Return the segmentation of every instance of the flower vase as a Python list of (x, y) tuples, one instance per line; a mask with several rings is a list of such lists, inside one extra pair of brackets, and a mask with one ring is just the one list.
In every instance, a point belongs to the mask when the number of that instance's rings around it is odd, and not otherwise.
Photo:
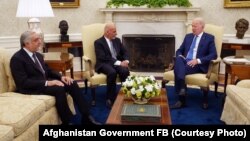
[(147, 104), (150, 99), (142, 98), (137, 98), (139, 99), (132, 97), (132, 101), (133, 100), (135, 104)]

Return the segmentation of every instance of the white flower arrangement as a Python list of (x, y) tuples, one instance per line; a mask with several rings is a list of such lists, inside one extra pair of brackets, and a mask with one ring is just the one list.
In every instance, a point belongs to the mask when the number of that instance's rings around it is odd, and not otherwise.
[(125, 82), (122, 83), (122, 90), (125, 95), (126, 93), (126, 96), (134, 98), (136, 100), (140, 100), (142, 101), (146, 99), (148, 100), (153, 97), (159, 96), (160, 94), (161, 88), (160, 84), (158, 84), (154, 76), (128, 76)]

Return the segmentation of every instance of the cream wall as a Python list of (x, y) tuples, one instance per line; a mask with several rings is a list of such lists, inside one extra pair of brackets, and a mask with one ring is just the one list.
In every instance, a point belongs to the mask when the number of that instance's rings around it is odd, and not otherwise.
[[(59, 30), (58, 25), (59, 21), (63, 20), (67, 20), (69, 24), (69, 28), (68, 33), (70, 36), (70, 40), (81, 40), (81, 26), (84, 25), (99, 22), (104, 22), (104, 13), (100, 12), (98, 8), (104, 8), (107, 0), (80, 0), (80, 8), (54, 8), (53, 10), (56, 17), (50, 18), (40, 18), (41, 22), (41, 26), (43, 31), (45, 35), (45, 41), (59, 41)], [(224, 34), (224, 40), (235, 38), (236, 31), (234, 27), (236, 21), (240, 18), (244, 18), (250, 21), (250, 8), (237, 8), (225, 9), (223, 6), (225, 0), (190, 0), (194, 7), (200, 7), (201, 9), (197, 14), (197, 16), (203, 17), (207, 23), (210, 23), (223, 26), (225, 27)], [(27, 29), (27, 22), (28, 18), (16, 18), (16, 12), (18, 0), (0, 0), (0, 48), (4, 48), (16, 50), (19, 49), (19, 37), (21, 33)], [(79, 70), (79, 58), (75, 58), (74, 63), (74, 70)], [(246, 33), (245, 37), (250, 41), (250, 28)], [(119, 36), (119, 30), (118, 33)]]
[[(104, 22), (104, 13), (99, 12), (99, 8), (104, 8), (105, 6), (106, 0), (80, 0), (80, 8), (67, 8), (69, 9), (61, 8), (53, 9), (55, 17), (51, 18), (40, 18), (42, 25), (41, 25), (45, 35), (54, 35), (59, 33), (58, 24), (60, 20), (64, 19), (68, 21), (70, 27), (68, 33), (71, 34), (80, 34), (80, 29), (81, 25), (88, 24), (96, 22)], [(239, 8), (227, 9), (223, 8), (223, 4), (224, 0), (189, 0), (194, 6), (201, 7), (201, 11), (196, 16), (203, 16), (207, 23), (211, 23), (225, 26), (225, 34), (235, 34), (236, 31), (234, 27), (235, 22), (240, 18), (245, 18), (250, 21), (250, 15), (249, 17), (250, 8)], [(27, 29), (27, 22), (28, 18), (15, 18), (18, 0), (0, 0), (0, 14), (1, 12), (0, 19), (0, 38), (2, 37), (19, 36), (23, 31)], [(246, 34), (250, 34), (250, 30), (248, 30)]]
[[(68, 21), (70, 27), (68, 32), (69, 34), (74, 33), (80, 33), (80, 26), (84, 24), (87, 24), (95, 22), (102, 22), (103, 20), (103, 14), (98, 11), (98, 9), (105, 6), (105, 0), (80, 0), (80, 7), (78, 8), (55, 8), (53, 9), (55, 17), (49, 18), (39, 18), (41, 21), (42, 25), (41, 25), (43, 30), (45, 34), (58, 34), (59, 32), (58, 24), (60, 20), (64, 20), (63, 19)], [(25, 30), (27, 29), (27, 22), (28, 18), (15, 18), (18, 1), (19, 0), (0, 0), (0, 10), (1, 16), (0, 14), (1, 19), (0, 24), (0, 37), (7, 36), (16, 36), (20, 34)]]

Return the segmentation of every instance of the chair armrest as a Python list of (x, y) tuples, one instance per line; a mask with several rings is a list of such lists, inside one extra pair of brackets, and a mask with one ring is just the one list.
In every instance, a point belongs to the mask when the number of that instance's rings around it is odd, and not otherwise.
[(250, 79), (247, 79), (239, 81), (236, 85), (240, 87), (246, 88), (250, 88)]
[(91, 78), (94, 74), (94, 68), (92, 64), (92, 62), (90, 58), (86, 56), (83, 56), (83, 61), (84, 61), (86, 65), (84, 66), (86, 66), (86, 70), (90, 72), (90, 73)]
[(209, 79), (212, 73), (219, 73), (218, 70), (221, 59), (222, 58), (218, 58), (215, 60), (211, 60), (209, 66), (208, 71), (206, 75), (206, 79), (207, 77)]

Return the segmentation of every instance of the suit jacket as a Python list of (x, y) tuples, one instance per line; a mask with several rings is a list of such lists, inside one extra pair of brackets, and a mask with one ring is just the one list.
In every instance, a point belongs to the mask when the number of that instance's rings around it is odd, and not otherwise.
[(113, 58), (107, 42), (104, 36), (102, 36), (102, 37), (98, 39), (94, 42), (96, 58), (96, 63), (95, 68), (98, 73), (99, 71), (99, 70), (102, 66), (106, 64), (110, 64), (112, 67), (116, 61), (119, 60), (119, 61), (128, 60), (128, 54), (126, 50), (122, 44), (120, 39), (118, 38), (116, 38), (112, 40), (113, 46), (117, 54), (117, 60)]
[(36, 53), (37, 57), (41, 64), (45, 72), (45, 77), (43, 74), (37, 67), (34, 62), (31, 58), (23, 48), (20, 49), (20, 50), (13, 55), (10, 61), (10, 66), (12, 75), (16, 85), (17, 91), (21, 93), (28, 94), (38, 94), (45, 88), (45, 84), (46, 80), (50, 79), (54, 79), (61, 80), (61, 76), (60, 73), (55, 72), (50, 69), (45, 63), (43, 57), (43, 55), (39, 53)]
[[(198, 64), (198, 65), (203, 72), (206, 73), (208, 70), (209, 62), (212, 60), (217, 58), (217, 53), (214, 40), (214, 36), (210, 34), (204, 32), (200, 40), (198, 47), (196, 58), (199, 58), (201, 62), (201, 64)], [(193, 37), (194, 39), (194, 34), (192, 33), (186, 35), (183, 42), (180, 47), (176, 52), (176, 56), (182, 55), (186, 57), (188, 53), (190, 47), (192, 43)]]

